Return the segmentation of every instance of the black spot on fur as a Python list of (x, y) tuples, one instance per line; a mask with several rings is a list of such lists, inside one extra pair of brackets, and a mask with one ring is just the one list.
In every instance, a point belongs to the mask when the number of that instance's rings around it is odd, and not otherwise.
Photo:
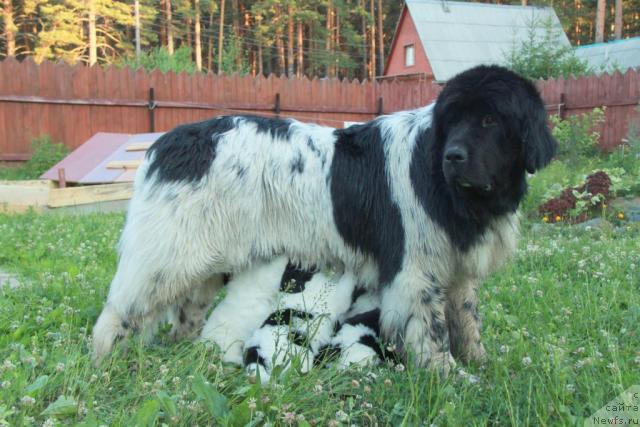
[(237, 164), (233, 166), (233, 168), (235, 171), (238, 179), (243, 179), (246, 175), (248, 168), (244, 165)]
[(352, 293), (351, 298), (351, 304), (354, 304), (358, 298), (362, 296), (366, 293), (366, 289), (363, 287), (355, 287)]
[(338, 358), (341, 352), (341, 348), (339, 346), (335, 346), (327, 344), (321, 347), (314, 358), (313, 365), (315, 367), (323, 365)]
[(224, 273), (222, 276), (223, 281), (223, 285), (227, 285), (231, 279), (232, 275), (228, 273)]
[(377, 355), (381, 360), (385, 360), (386, 356), (379, 343), (375, 337), (369, 334), (360, 337), (358, 341), (359, 343), (368, 347), (372, 349)]
[(374, 331), (377, 336), (379, 333), (379, 329), (380, 309), (376, 309), (378, 308), (372, 310), (352, 316), (344, 321), (344, 324), (354, 325), (361, 325), (369, 328)]
[(335, 131), (337, 139), (330, 173), (331, 177), (330, 181), (334, 220), (343, 239), (353, 248), (373, 257), (379, 268), (379, 281), (383, 284), (389, 284), (400, 270), (404, 252), (405, 237), (399, 208), (392, 200), (386, 170), (386, 162), (381, 133), (377, 123), (373, 121), (366, 124), (353, 126)]
[(463, 304), (463, 308), (468, 311), (469, 311), (473, 310), (474, 306), (473, 303), (469, 301), (465, 301)]
[(435, 312), (432, 312), (431, 315), (430, 336), (434, 341), (438, 342), (442, 341), (445, 337), (446, 333), (446, 327), (445, 323), (436, 316)]
[(211, 120), (179, 126), (160, 137), (150, 148), (146, 153), (147, 159), (154, 155), (154, 160), (149, 166), (146, 176), (147, 180), (155, 174), (160, 182), (171, 182), (178, 181), (197, 182), (208, 172), (215, 157), (217, 143), (222, 135), (235, 127), (233, 117), (225, 116)]
[(130, 323), (127, 321), (122, 321), (121, 325), (125, 330), (130, 328)]
[(326, 159), (326, 155), (322, 151), (318, 149), (314, 142), (312, 138), (308, 138), (307, 141), (307, 145), (309, 149), (316, 157), (320, 158), (323, 167), (325, 165)]
[(296, 265), (288, 263), (282, 277), (280, 287), (280, 292), (291, 293), (299, 293), (304, 291), (306, 283), (310, 280), (317, 271), (316, 267), (312, 267), (309, 269), (303, 269)]
[(429, 305), (431, 304), (433, 300), (433, 296), (429, 289), (428, 289), (421, 291), (421, 303), (424, 305)]
[(186, 316), (185, 312), (183, 308), (181, 308), (179, 312), (179, 319), (180, 323), (185, 323), (186, 321)]
[(291, 163), (291, 172), (303, 173), (305, 165), (305, 163), (301, 152), (297, 152), (294, 159)]
[(257, 132), (267, 134), (271, 137), (283, 140), (288, 139), (291, 124), (291, 120), (287, 119), (270, 118), (248, 115), (237, 116), (246, 123), (251, 123), (256, 124)]
[(243, 362), (245, 366), (250, 364), (255, 363), (261, 366), (266, 367), (267, 365), (265, 359), (259, 355), (257, 346), (253, 346), (246, 350), (243, 358)]
[(264, 321), (262, 326), (269, 325), (275, 326), (282, 325), (290, 325), (293, 319), (296, 318), (304, 320), (309, 320), (313, 319), (313, 314), (300, 311), (292, 309), (283, 309), (274, 312)]
[(301, 347), (309, 347), (309, 341), (306, 335), (302, 332), (297, 330), (294, 330), (289, 332), (289, 340), (294, 344)]

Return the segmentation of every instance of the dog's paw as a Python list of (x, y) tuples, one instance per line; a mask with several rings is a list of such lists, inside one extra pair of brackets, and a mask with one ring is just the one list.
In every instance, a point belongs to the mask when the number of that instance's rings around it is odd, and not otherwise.
[(130, 326), (127, 322), (123, 321), (113, 309), (107, 305), (103, 310), (96, 323), (93, 329), (92, 339), (93, 343), (93, 353), (92, 357), (95, 365), (99, 365), (103, 358), (112, 351), (115, 342), (126, 337), (130, 331)]
[(456, 363), (454, 359), (449, 351), (444, 352), (440, 351), (434, 354), (428, 361), (426, 368), (434, 372), (438, 372), (443, 378), (448, 376), (452, 369), (455, 369)]
[(482, 343), (478, 341), (471, 345), (469, 347), (466, 352), (462, 356), (462, 360), (466, 363), (471, 363), (473, 362), (481, 364), (485, 362), (487, 358), (487, 353)]

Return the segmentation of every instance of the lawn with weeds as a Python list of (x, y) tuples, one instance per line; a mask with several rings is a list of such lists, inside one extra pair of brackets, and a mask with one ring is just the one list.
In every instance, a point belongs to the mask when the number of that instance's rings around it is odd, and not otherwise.
[(301, 425), (581, 425), (583, 420), (630, 386), (640, 383), (640, 227), (625, 225), (589, 229), (564, 225), (525, 225), (516, 259), (484, 284), (481, 291), (481, 313), (484, 320), (483, 337), (489, 356), (485, 365), (464, 366), (445, 379), (408, 366), (398, 365), (340, 372), (329, 366), (302, 376), (293, 371), (266, 387), (251, 383), (239, 368), (222, 364), (217, 350), (199, 343), (169, 343), (165, 329), (153, 346), (143, 347), (130, 338), (127, 352), (117, 351), (98, 368), (91, 363), (91, 329), (101, 309), (116, 265), (115, 246), (123, 224), (122, 214), (94, 214), (81, 217), (29, 214), (0, 217), (0, 269), (17, 274), (21, 285), (14, 289), (4, 286), (0, 291), (0, 425), (85, 425), (142, 425)]

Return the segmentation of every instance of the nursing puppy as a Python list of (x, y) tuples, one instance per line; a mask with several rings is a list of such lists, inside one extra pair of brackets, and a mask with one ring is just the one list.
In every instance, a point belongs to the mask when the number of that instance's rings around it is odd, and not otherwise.
[(547, 128), (545, 107), (533, 83), (498, 66), (479, 66), (450, 79), (433, 106), (383, 116), (365, 124), (339, 130), (287, 120), (242, 116), (229, 116), (179, 127), (161, 137), (150, 149), (136, 175), (134, 191), (120, 245), (120, 260), (105, 307), (94, 328), (94, 355), (98, 360), (112, 349), (114, 341), (135, 328), (149, 338), (171, 305), (184, 315), (184, 326), (174, 335), (178, 338), (200, 328), (213, 296), (222, 284), (222, 274), (248, 269), (252, 263), (282, 254), (303, 266), (343, 265), (380, 298), (380, 325), (382, 335), (404, 353), (410, 353), (417, 364), (447, 372), (453, 364), (452, 354), (466, 361), (485, 357), (480, 340), (477, 293), (478, 284), (514, 251), (517, 226), (516, 210), (526, 191), (526, 171), (532, 173), (546, 165), (554, 154), (556, 145)]

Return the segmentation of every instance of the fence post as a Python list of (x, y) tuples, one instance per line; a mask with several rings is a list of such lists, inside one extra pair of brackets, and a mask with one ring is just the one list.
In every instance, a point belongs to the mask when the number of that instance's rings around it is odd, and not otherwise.
[(377, 106), (377, 111), (376, 115), (383, 115), (383, 97), (379, 97), (378, 99)]
[(277, 119), (278, 118), (280, 117), (281, 106), (280, 105), (280, 93), (276, 93), (275, 98), (275, 104), (274, 111)]
[(560, 98), (558, 108), (558, 115), (560, 119), (565, 119), (566, 103), (565, 93), (561, 91)]
[(149, 89), (149, 98), (148, 102), (147, 107), (149, 111), (149, 126), (150, 132), (155, 132), (155, 115), (154, 111), (157, 105), (155, 102), (155, 92), (153, 87), (152, 87), (150, 88)]

